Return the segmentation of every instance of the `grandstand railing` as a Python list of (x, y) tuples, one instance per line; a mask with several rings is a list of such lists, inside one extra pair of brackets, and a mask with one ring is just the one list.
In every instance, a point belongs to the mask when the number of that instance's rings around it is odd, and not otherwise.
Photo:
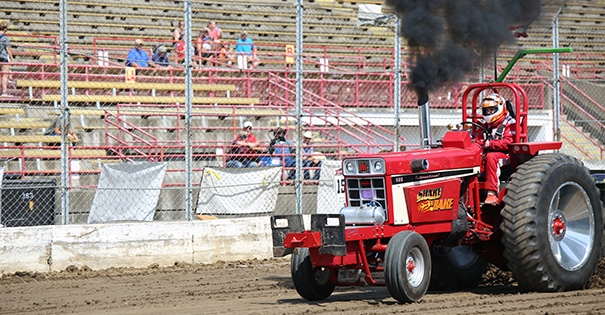
[[(565, 102), (561, 102), (561, 110), (562, 114), (565, 114), (565, 107), (568, 106), (575, 111), (580, 112), (585, 120), (594, 122), (601, 130), (605, 130), (605, 126), (602, 121), (594, 116), (565, 93), (561, 93), (562, 98)], [(587, 141), (599, 150), (599, 159), (603, 159), (605, 151), (605, 147), (588, 134), (585, 130), (579, 128), (569, 120), (562, 116), (562, 119), (579, 134), (582, 136), (583, 140)], [(562, 81), (567, 83), (567, 86), (572, 88), (574, 92), (582, 95), (592, 103), (598, 109), (605, 113), (605, 108), (595, 101), (583, 91), (571, 83), (562, 76)], [(594, 159), (594, 157), (588, 152), (577, 144), (577, 140), (566, 138), (564, 134), (560, 134), (563, 139), (567, 140), (567, 144), (571, 145), (588, 159)], [(554, 88), (551, 83), (545, 80), (545, 85), (551, 88)]]
[[(384, 149), (386, 143), (393, 143), (394, 139), (394, 131), (375, 124), (359, 115), (340, 106), (316, 94), (309, 90), (303, 89), (303, 95), (304, 111), (307, 116), (302, 119), (308, 119), (307, 124), (312, 128), (318, 128), (327, 139), (331, 140), (340, 145), (350, 146), (351, 142), (342, 141), (345, 135), (361, 145), (353, 148), (356, 152), (376, 152)], [(270, 74), (270, 83), (269, 96), (273, 99), (269, 100), (269, 104), (284, 104), (294, 109), (296, 103), (289, 96), (295, 94), (295, 83), (289, 80), (280, 77), (274, 74)], [(402, 142), (405, 143), (405, 139), (402, 137)]]
[[(589, 136), (581, 129), (576, 126), (570, 121), (564, 118), (560, 119), (565, 122), (570, 128), (574, 129), (577, 133), (582, 135), (586, 141), (590, 142), (593, 145), (599, 149), (599, 154), (598, 159), (602, 160), (604, 155), (605, 149), (602, 145)], [(579, 151), (583, 156), (585, 158), (590, 160), (596, 158), (584, 148), (577, 144), (577, 139), (573, 139), (567, 136), (562, 132), (560, 135), (562, 139), (566, 140), (566, 144), (572, 145), (572, 147)]]
[[(343, 107), (357, 108), (372, 107), (392, 108), (394, 104), (393, 94), (394, 84), (393, 75), (381, 73), (343, 73), (335, 74), (316, 72), (307, 72), (305, 80), (307, 89), (328, 103), (336, 103)], [(241, 72), (236, 69), (216, 69), (194, 70), (194, 83), (219, 84), (231, 84), (237, 86), (236, 90), (230, 93), (231, 97), (259, 98), (261, 104), (265, 104), (269, 101), (265, 92), (269, 83), (269, 75), (274, 74), (286, 77), (292, 72), (288, 71), (262, 70), (258, 69)], [(124, 67), (87, 65), (69, 65), (69, 80), (121, 82), (125, 82)], [(14, 67), (25, 67), (30, 69), (11, 71), (14, 79), (59, 80), (58, 64), (13, 63)], [(145, 70), (137, 75), (136, 82), (154, 82), (179, 83), (183, 82), (182, 70), (173, 68), (158, 70)], [(432, 108), (455, 109), (460, 109), (459, 97), (464, 85), (456, 85), (439, 91), (432, 99)], [(528, 91), (529, 98), (529, 108), (534, 109), (544, 109), (544, 92), (542, 83), (522, 83), (521, 86)], [(401, 107), (406, 108), (413, 108), (417, 106), (417, 99), (408, 82), (402, 82)], [(29, 96), (29, 90), (12, 90), (13, 95), (24, 98)], [(40, 88), (41, 96), (46, 93), (44, 88)], [(222, 77), (216, 74), (227, 74)]]

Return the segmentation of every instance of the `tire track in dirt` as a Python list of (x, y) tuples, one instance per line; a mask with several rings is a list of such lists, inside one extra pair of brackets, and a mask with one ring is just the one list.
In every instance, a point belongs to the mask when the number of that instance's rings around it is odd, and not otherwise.
[(17, 273), (0, 277), (0, 314), (219, 314), (297, 315), (320, 314), (398, 314), (402, 312), (418, 314), (591, 314), (605, 314), (605, 260), (601, 262), (597, 273), (593, 278), (593, 286), (588, 290), (558, 293), (522, 293), (508, 274), (492, 268), (486, 275), (481, 286), (470, 291), (460, 292), (428, 292), (420, 303), (400, 304), (390, 296), (385, 287), (337, 287), (333, 295), (324, 301), (310, 302), (299, 297), (291, 282), (289, 259), (268, 259), (206, 265), (177, 263), (170, 267), (151, 266), (145, 269), (115, 268), (97, 271), (73, 267), (57, 273)]

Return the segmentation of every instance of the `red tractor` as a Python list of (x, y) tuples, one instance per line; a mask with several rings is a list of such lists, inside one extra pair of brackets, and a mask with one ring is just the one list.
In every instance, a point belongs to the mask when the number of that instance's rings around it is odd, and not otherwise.
[[(291, 254), (291, 274), (296, 291), (306, 300), (321, 300), (330, 296), (336, 286), (363, 285), (385, 285), (392, 296), (400, 302), (420, 301), (429, 288), (437, 290), (457, 290), (477, 286), (490, 263), (504, 270), (510, 270), (523, 290), (534, 291), (563, 291), (581, 289), (586, 287), (601, 257), (603, 234), (603, 209), (598, 189), (588, 169), (577, 159), (557, 152), (562, 142), (528, 142), (527, 127), (528, 99), (524, 91), (515, 83), (472, 84), (463, 95), (462, 127), (446, 132), (439, 144), (428, 144), (425, 148), (411, 151), (360, 155), (343, 161), (342, 170), (344, 175), (347, 206), (334, 214), (313, 214), (310, 218), (310, 228), (305, 229), (302, 215), (276, 215), (271, 217), (274, 256), (279, 257)], [(501, 169), (498, 203), (484, 205), (485, 184), (482, 180), (484, 150), (473, 141), (473, 133), (480, 132), (482, 116), (475, 110), (482, 95), (497, 91), (511, 101), (509, 110), (516, 115), (517, 129), (514, 142), (509, 146), (510, 164)], [(419, 101), (422, 133), (428, 134), (428, 114), (423, 118), (423, 105), (428, 110), (428, 96), (426, 105)]]

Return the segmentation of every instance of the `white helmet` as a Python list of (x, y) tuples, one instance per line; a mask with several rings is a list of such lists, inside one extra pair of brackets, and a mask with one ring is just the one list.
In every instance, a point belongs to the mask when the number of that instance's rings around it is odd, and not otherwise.
[(487, 97), (482, 100), (481, 107), (483, 117), (487, 124), (494, 126), (501, 123), (506, 116), (507, 112), (505, 104), (506, 102), (499, 94), (493, 93)]

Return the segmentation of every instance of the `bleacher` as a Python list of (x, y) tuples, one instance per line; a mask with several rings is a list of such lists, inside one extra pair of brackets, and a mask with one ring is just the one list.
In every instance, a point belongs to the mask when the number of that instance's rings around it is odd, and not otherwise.
[[(89, 48), (94, 44), (96, 49), (104, 48), (112, 50), (122, 49), (116, 60), (123, 58), (135, 38), (147, 39), (150, 45), (158, 44), (159, 39), (169, 40), (175, 21), (182, 19), (182, 8), (173, 2), (163, 1), (139, 5), (110, 1), (100, 3), (75, 1), (70, 3), (69, 14), (68, 38), (76, 54), (95, 56)], [(275, 6), (244, 4), (236, 2), (218, 2), (193, 2), (193, 38), (197, 37), (199, 31), (209, 19), (214, 19), (223, 30), (225, 40), (234, 42), (242, 29), (246, 29), (257, 44), (262, 47), (261, 53), (267, 54), (265, 59), (269, 61), (273, 53), (283, 54), (285, 45), (295, 43), (295, 6), (277, 2)], [(356, 27), (356, 13), (351, 9), (322, 8), (318, 6), (311, 11), (305, 14), (305, 43), (307, 51), (321, 53), (323, 49), (315, 46), (322, 46), (328, 43), (335, 47), (371, 47), (392, 48), (392, 40), (389, 33), (365, 27)], [(52, 25), (57, 25), (59, 12), (58, 7), (49, 1), (26, 0), (28, 1), (7, 1), (4, 11), (6, 17), (21, 29), (32, 34), (58, 37), (60, 30)], [(375, 60), (380, 63), (383, 57), (389, 57), (388, 51), (381, 51)], [(122, 40), (111, 39), (103, 40), (104, 37), (118, 37)], [(352, 54), (345, 49), (341, 54)]]
[[(184, 144), (184, 68), (175, 62), (172, 69), (145, 70), (138, 73), (136, 85), (124, 82), (124, 59), (135, 38), (143, 38), (147, 50), (157, 44), (166, 44), (171, 50), (171, 30), (183, 14), (182, 2), (165, 0), (134, 3), (114, 0), (88, 1), (68, 0), (68, 38), (70, 54), (68, 93), (74, 127), (81, 136), (82, 160), (91, 159), (89, 171), (98, 172), (101, 161), (182, 159), (184, 151), (177, 147)], [(292, 64), (286, 64), (286, 46), (296, 43), (296, 9), (291, 2), (276, 0), (223, 2), (225, 1), (192, 1), (193, 39), (208, 20), (214, 19), (223, 30), (226, 41), (233, 43), (242, 29), (246, 29), (259, 48), (262, 66), (254, 71), (241, 71), (233, 65), (193, 68), (194, 84), (193, 141), (197, 158), (205, 163), (220, 163), (212, 156), (219, 148), (224, 150), (245, 119), (254, 120), (258, 137), (265, 143), (269, 141), (268, 130), (294, 121), (292, 114), (293, 89), (273, 91), (269, 73), (293, 79)], [(393, 45), (393, 26), (357, 26), (357, 4), (379, 4), (383, 1), (316, 0), (305, 3), (304, 28), (305, 63), (307, 84), (306, 91), (344, 108), (390, 109), (393, 103), (391, 93), (385, 93), (392, 85)], [(5, 0), (0, 15), (0, 19), (10, 19), (9, 31), (18, 63), (13, 66), (15, 83), (12, 87), (13, 98), (2, 99), (0, 125), (5, 130), (0, 138), (5, 145), (3, 157), (19, 152), (19, 158), (36, 161), (57, 159), (56, 149), (46, 147), (57, 140), (37, 137), (57, 114), (61, 99), (58, 62), (59, 8), (56, 0)], [(601, 40), (605, 35), (605, 30), (601, 24), (603, 5), (595, 1), (569, 2), (560, 15), (561, 46), (572, 46), (578, 52), (589, 52), (595, 57), (605, 49)], [(521, 38), (510, 49), (552, 47), (550, 18), (558, 8), (547, 2), (544, 6), (544, 18), (529, 28), (529, 38)], [(345, 140), (330, 138), (338, 133), (321, 114), (310, 113), (310, 124), (320, 136), (317, 140), (319, 147), (337, 159), (356, 151), (345, 152)], [(433, 106), (450, 110), (456, 109), (456, 87), (443, 93)], [(404, 89), (402, 97), (404, 107), (416, 107), (414, 93)], [(25, 176), (47, 171), (41, 163), (34, 163), (31, 174), (22, 170), (27, 165), (21, 162), (20, 171)], [(573, 54), (561, 58), (585, 58), (585, 63), (600, 62), (583, 54)], [(536, 109), (545, 98), (542, 92), (530, 106)], [(320, 58), (329, 59), (328, 71), (322, 72)], [(527, 65), (531, 67), (541, 59), (534, 58)], [(123, 150), (127, 146), (140, 149)], [(48, 153), (31, 150), (52, 150)], [(149, 143), (157, 147), (151, 151)]]

